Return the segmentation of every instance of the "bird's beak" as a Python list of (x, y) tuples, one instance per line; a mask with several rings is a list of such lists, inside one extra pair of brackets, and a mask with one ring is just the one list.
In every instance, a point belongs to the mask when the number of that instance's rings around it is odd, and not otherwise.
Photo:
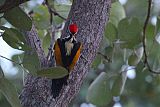
[(76, 36), (77, 32), (72, 35), (75, 36)]

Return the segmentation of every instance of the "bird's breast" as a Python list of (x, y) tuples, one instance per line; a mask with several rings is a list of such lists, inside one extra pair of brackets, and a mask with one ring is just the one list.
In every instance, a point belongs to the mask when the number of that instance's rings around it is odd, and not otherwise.
[(64, 43), (66, 44), (65, 45), (66, 55), (70, 56), (68, 55), (70, 55), (74, 45), (72, 42), (68, 41)]

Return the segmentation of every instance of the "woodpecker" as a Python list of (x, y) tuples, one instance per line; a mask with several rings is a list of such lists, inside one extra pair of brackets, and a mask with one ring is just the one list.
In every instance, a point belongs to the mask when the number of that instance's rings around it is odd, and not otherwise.
[[(75, 24), (70, 24), (68, 28), (69, 32), (69, 35), (67, 37), (60, 39), (60, 38), (55, 42), (54, 49), (54, 53), (56, 64), (56, 66), (61, 66), (67, 69), (69, 73), (70, 71), (71, 73), (71, 69), (72, 71), (74, 67), (80, 56), (80, 52), (82, 47), (82, 44), (76, 40), (76, 35), (78, 31), (78, 26)], [(52, 94), (55, 99), (59, 94), (63, 85), (67, 85), (67, 80), (69, 76), (70, 75), (68, 75), (63, 78), (57, 79), (53, 79), (52, 82)]]

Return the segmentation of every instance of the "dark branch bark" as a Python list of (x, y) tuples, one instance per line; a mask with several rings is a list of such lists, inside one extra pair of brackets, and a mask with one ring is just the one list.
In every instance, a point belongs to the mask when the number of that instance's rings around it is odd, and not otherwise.
[[(77, 39), (83, 43), (83, 47), (82, 51), (81, 56), (76, 66), (74, 71), (72, 71), (70, 75), (69, 82), (68, 86), (64, 87), (60, 97), (56, 99), (56, 104), (52, 104), (56, 107), (67, 107), (69, 102), (70, 102), (79, 91), (82, 83), (85, 77), (88, 72), (88, 68), (89, 69), (92, 62), (95, 57), (99, 47), (99, 42), (100, 44), (104, 31), (105, 25), (107, 21), (109, 16), (109, 12), (111, 1), (112, 0), (84, 0), (78, 1), (80, 0), (74, 0), (71, 10), (69, 14), (68, 23), (70, 19), (79, 26), (79, 31), (77, 35)], [(68, 24), (67, 23), (64, 29), (62, 35), (63, 37), (67, 35), (67, 32), (66, 34)]]
[(52, 25), (52, 16), (53, 18), (52, 14), (54, 14), (54, 15), (59, 17), (64, 20), (66, 20), (66, 18), (62, 16), (57, 12), (56, 12), (54, 8), (53, 8), (49, 5), (48, 0), (44, 0), (46, 1), (44, 2), (46, 5), (50, 14), (50, 22)]
[(47, 67), (47, 66), (44, 50), (42, 49), (42, 45), (37, 33), (36, 29), (34, 24), (33, 23), (31, 31), (27, 31), (26, 33), (27, 37), (26, 35), (26, 41), (29, 46), (35, 51), (36, 51), (40, 61), (41, 65), (41, 67)]
[[(63, 88), (61, 92), (59, 97), (54, 100), (52, 97), (50, 87), (51, 89), (51, 82), (49, 79), (43, 78), (39, 78), (28, 75), (25, 82), (25, 85), (20, 97), (22, 105), (25, 107), (67, 107), (70, 102), (75, 96), (79, 91), (82, 83), (86, 75), (87, 74), (91, 64), (95, 57), (99, 47), (103, 34), (105, 25), (108, 19), (109, 15), (109, 11), (111, 3), (111, 0), (74, 0), (67, 22), (69, 22), (70, 19), (79, 26), (79, 31), (77, 35), (77, 39), (83, 43), (83, 48), (81, 54), (82, 54), (79, 60), (74, 69), (70, 74), (69, 80), (68, 81), (68, 85), (64, 87)], [(32, 35), (32, 40), (31, 38), (29, 43), (34, 44), (30, 46), (35, 47), (38, 54), (39, 53), (38, 51), (40, 47), (39, 46), (36, 39), (37, 37), (37, 33), (36, 35)], [(62, 37), (63, 35), (63, 37), (67, 35), (66, 31), (67, 29), (68, 23), (66, 23), (66, 25), (63, 31)], [(43, 58), (43, 55), (39, 54), (40, 58), (42, 56)], [(39, 61), (43, 61), (43, 59)]]
[[(45, 78), (35, 77), (29, 74), (28, 74), (26, 78), (25, 79), (25, 85), (20, 95), (21, 105), (22, 103), (23, 107), (49, 107), (49, 103), (51, 102), (48, 102), (47, 98), (48, 98), (52, 99), (49, 96), (50, 94), (48, 90), (50, 90), (51, 82), (50, 80)], [(26, 41), (28, 45), (32, 47), (32, 50), (37, 52), (41, 66), (42, 67), (47, 67), (47, 60), (45, 56), (44, 51), (43, 51), (41, 42), (39, 38), (36, 30), (34, 24), (33, 25), (31, 31), (27, 32), (26, 33)], [(32, 54), (32, 51), (27, 52), (30, 54)]]
[(2, 5), (0, 5), (0, 13), (2, 13), (8, 11), (8, 10), (13, 8), (25, 2), (30, 1), (28, 0), (5, 0), (5, 3)]

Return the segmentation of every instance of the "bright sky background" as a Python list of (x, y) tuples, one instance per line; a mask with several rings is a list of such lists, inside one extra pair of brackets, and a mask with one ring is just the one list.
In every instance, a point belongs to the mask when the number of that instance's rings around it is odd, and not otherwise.
[[(7, 44), (2, 38), (1, 36), (0, 39), (0, 48), (1, 46), (0, 51), (0, 55), (5, 57), (11, 59), (11, 58), (13, 55), (22, 53), (22, 51), (14, 49)], [(16, 67), (13, 67), (13, 66), (12, 62), (0, 57), (0, 64), (2, 68), (2, 69), (4, 72), (6, 76), (12, 76), (17, 74), (17, 72), (18, 72)]]

